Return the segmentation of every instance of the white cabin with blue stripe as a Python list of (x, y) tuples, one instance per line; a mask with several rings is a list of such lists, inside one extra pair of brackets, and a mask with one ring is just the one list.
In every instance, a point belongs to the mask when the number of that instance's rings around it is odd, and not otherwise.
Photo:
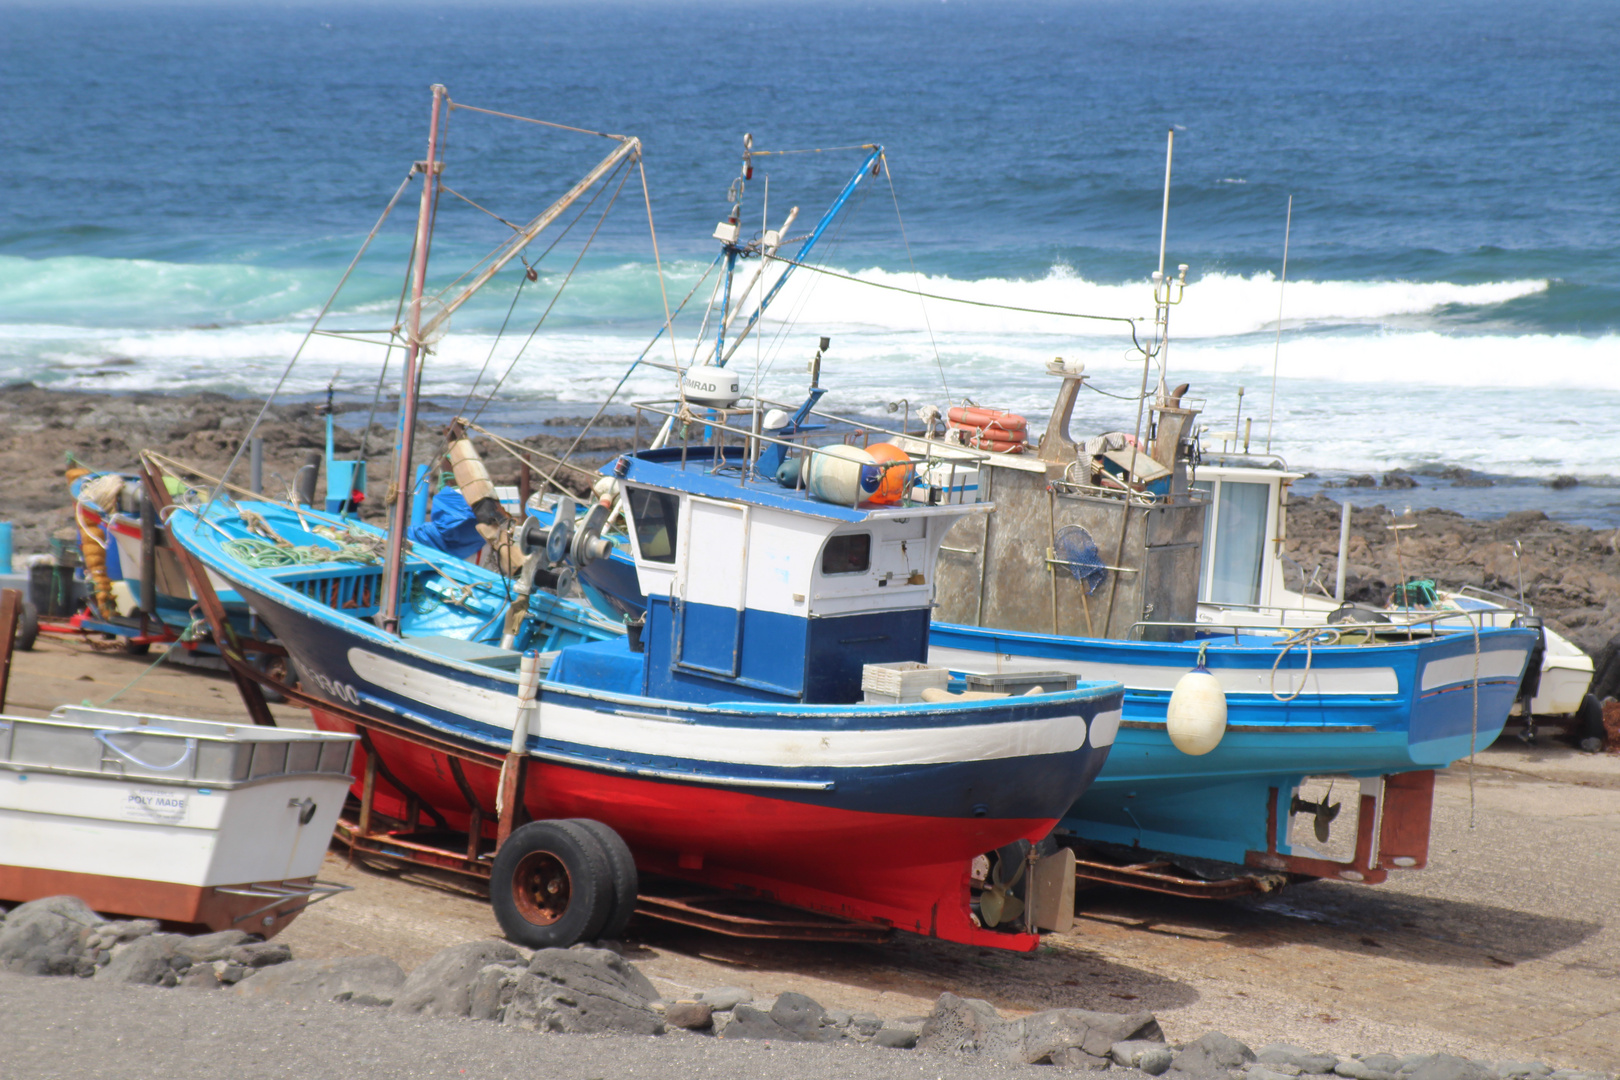
[(741, 449), (734, 448), (717, 464), (711, 451), (688, 454), (679, 447), (628, 454), (616, 463), (625, 495), (632, 555), (646, 603), (643, 695), (696, 701), (779, 700), (834, 704), (860, 701), (863, 664), (926, 660), (938, 553), (946, 531), (965, 514), (990, 512), (989, 504), (929, 506), (917, 503), (847, 507), (824, 502), (768, 479), (741, 479)]

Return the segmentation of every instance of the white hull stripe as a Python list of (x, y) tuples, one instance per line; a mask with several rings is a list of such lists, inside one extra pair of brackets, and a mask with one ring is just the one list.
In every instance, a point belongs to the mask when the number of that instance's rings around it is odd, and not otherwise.
[[(938, 764), (1071, 753), (1085, 745), (1088, 724), (1080, 715), (1025, 721), (919, 729), (827, 730), (752, 728), (672, 722), (548, 702), (542, 690), (536, 736), (612, 752), (761, 767), (860, 768)], [(517, 695), (476, 687), (356, 647), (347, 654), (355, 673), (377, 688), (498, 729), (512, 730), (517, 713)], [(1110, 743), (1119, 718), (1117, 710), (1096, 718)]]
[[(1055, 671), (1075, 674), (1086, 680), (1113, 680), (1121, 682), (1131, 691), (1171, 691), (1190, 669), (1178, 666), (1074, 661), (1054, 658), (1009, 655), (937, 646), (929, 647), (929, 663), (956, 671), (977, 673)], [(1277, 670), (1274, 685), (1271, 668), (1255, 669), (1211, 667), (1226, 694), (1293, 694), (1303, 677), (1303, 693), (1311, 695), (1390, 696), (1399, 693), (1399, 679), (1392, 667), (1314, 668), (1307, 673)], [(1303, 649), (1294, 651), (1303, 658)], [(1472, 671), (1471, 653), (1468, 668)]]
[[(1421, 680), (1421, 691), (1426, 692), (1436, 688), (1461, 683), (1471, 683), (1475, 676), (1475, 656), (1471, 651), (1465, 654), (1443, 658), (1429, 662), (1424, 667)], [(1519, 678), (1527, 659), (1526, 651), (1518, 649), (1495, 649), (1481, 652), (1478, 657), (1478, 677), (1482, 679)]]

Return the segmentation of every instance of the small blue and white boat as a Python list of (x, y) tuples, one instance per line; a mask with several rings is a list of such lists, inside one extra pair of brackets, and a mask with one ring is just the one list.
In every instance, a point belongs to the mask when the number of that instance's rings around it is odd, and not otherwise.
[[(1108, 765), (1062, 822), (1067, 835), (1140, 866), (1172, 855), (1185, 868), (1201, 860), (1302, 876), (1381, 882), (1391, 868), (1421, 867), (1426, 862), (1434, 771), (1492, 743), (1514, 705), (1539, 634), (1535, 628), (1426, 622), (1316, 625), (1302, 629), (1222, 624), (1198, 610), (1207, 503), (1196, 482), (1195, 410), (1176, 396), (1155, 401), (1153, 440), (1135, 452), (1118, 436), (1080, 445), (1068, 438), (1071, 413), (1084, 373), (1057, 366), (1063, 385), (1036, 453), (994, 456), (977, 464), (977, 488), (999, 508), (992, 518), (963, 522), (947, 539), (929, 661), (959, 672), (1059, 671), (1080, 677), (1118, 679), (1127, 687), (1121, 731)], [(1137, 879), (1098, 867), (1098, 877), (1155, 886), (1150, 873)], [(1214, 570), (1229, 577), (1242, 569), (1220, 563)]]

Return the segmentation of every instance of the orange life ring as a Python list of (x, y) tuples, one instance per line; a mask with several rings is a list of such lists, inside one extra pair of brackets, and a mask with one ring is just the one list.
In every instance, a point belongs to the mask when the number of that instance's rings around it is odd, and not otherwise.
[(991, 437), (981, 434), (975, 434), (967, 438), (966, 445), (973, 448), (1002, 453), (1021, 453), (1028, 447), (1023, 440), (1015, 441)]
[(1023, 429), (1007, 429), (995, 424), (978, 427), (970, 425), (951, 423), (951, 429), (966, 433), (970, 438), (976, 436), (1010, 442), (1023, 443), (1027, 441), (1027, 431)]
[(995, 427), (1008, 434), (1027, 432), (1027, 421), (1023, 416), (1005, 411), (966, 406), (953, 406), (948, 411), (948, 418), (954, 425), (965, 428), (986, 428)]

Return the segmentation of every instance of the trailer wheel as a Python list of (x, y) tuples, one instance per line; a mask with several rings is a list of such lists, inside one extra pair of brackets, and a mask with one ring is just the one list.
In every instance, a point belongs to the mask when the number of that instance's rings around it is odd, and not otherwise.
[(597, 938), (614, 908), (614, 882), (609, 860), (595, 834), (572, 820), (531, 822), (515, 830), (497, 852), (492, 868), (490, 899), (494, 914), (509, 940), (528, 948), (563, 947)]
[(15, 648), (22, 651), (28, 651), (32, 649), (39, 631), (38, 611), (33, 603), (23, 600), (14, 638)]
[(150, 643), (146, 642), (137, 642), (126, 637), (122, 642), (123, 651), (127, 654), (133, 656), (143, 656), (148, 654), (150, 650)]
[(619, 940), (635, 910), (639, 883), (639, 877), (632, 853), (622, 837), (608, 825), (591, 819), (571, 819), (574, 823), (590, 831), (597, 840), (606, 855), (611, 873), (614, 901), (607, 919), (598, 934), (602, 939)]

